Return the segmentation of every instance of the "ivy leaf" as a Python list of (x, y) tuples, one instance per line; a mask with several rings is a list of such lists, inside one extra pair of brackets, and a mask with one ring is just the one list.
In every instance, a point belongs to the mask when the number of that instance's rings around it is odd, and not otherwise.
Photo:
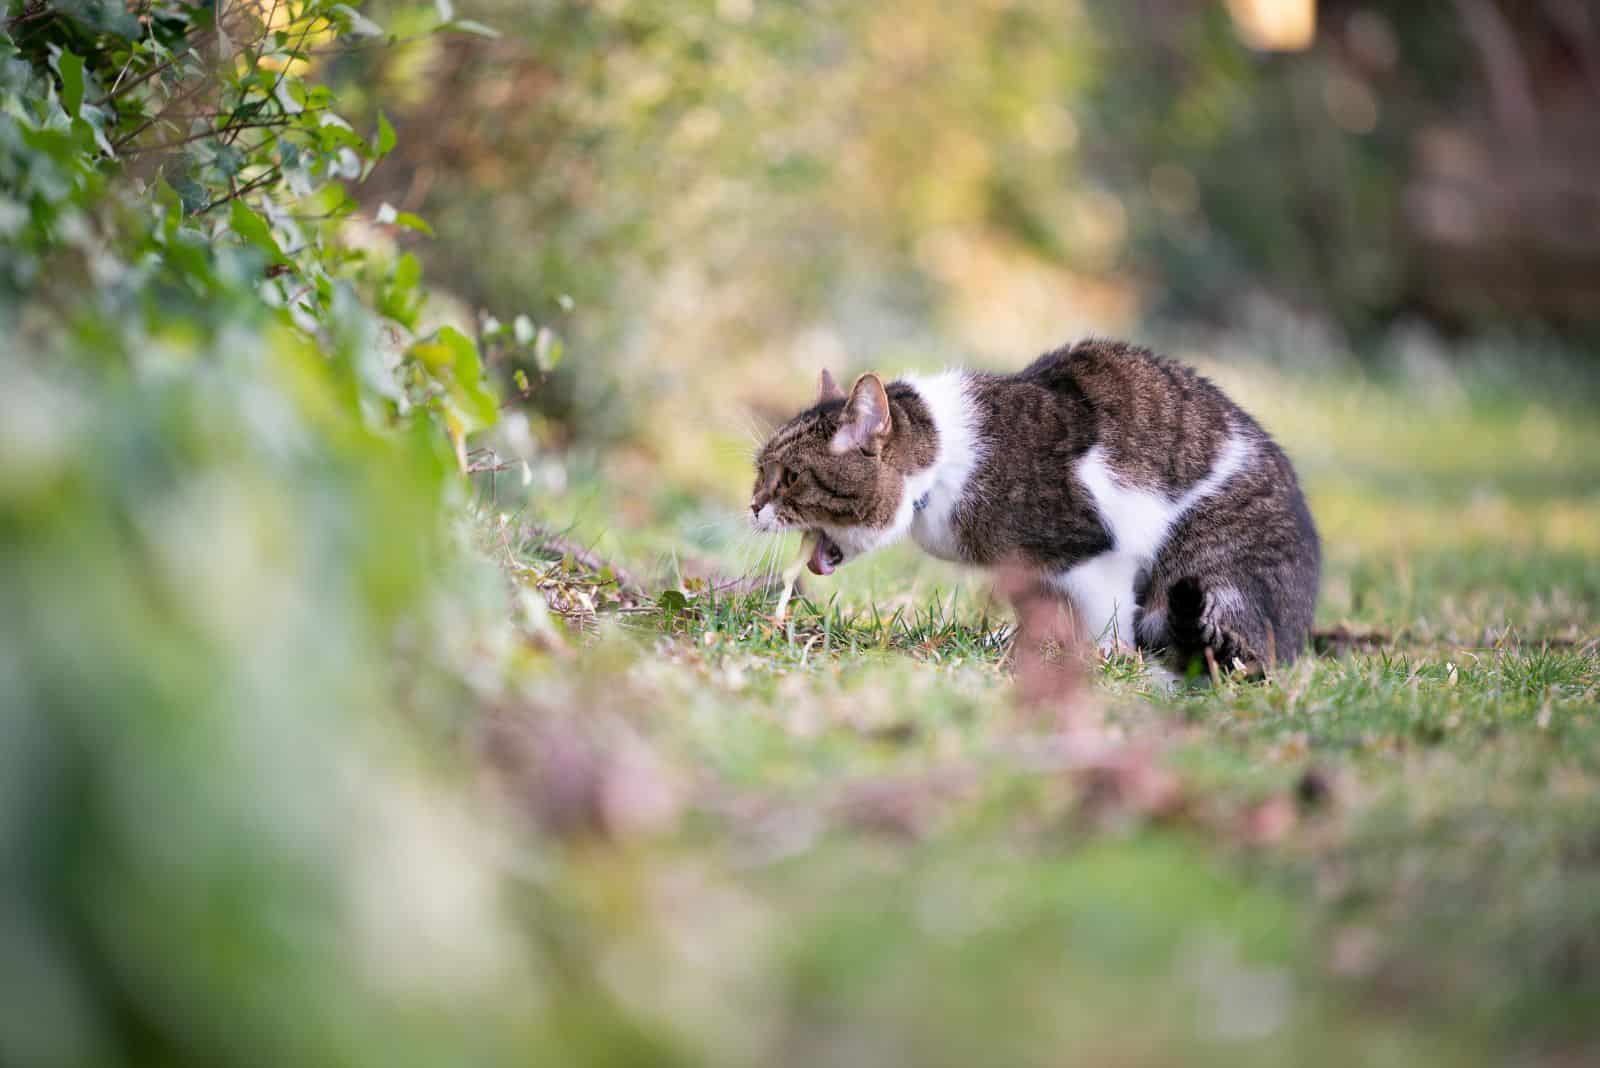
[(69, 51), (62, 50), (55, 57), (57, 70), (62, 80), (62, 104), (69, 116), (78, 118), (84, 95), (84, 59)]
[(452, 354), (452, 374), (454, 387), (451, 391), (452, 398), (464, 414), (472, 419), (471, 429), (490, 426), (497, 420), (498, 406), (494, 395), (484, 378), (481, 359), (475, 342), (453, 327), (445, 326), (438, 331), (437, 338)]
[(230, 213), (230, 222), (233, 230), (249, 243), (267, 252), (273, 263), (286, 264), (288, 261), (274, 237), (267, 222), (241, 200), (237, 199), (231, 202)]
[(378, 131), (376, 145), (376, 151), (379, 158), (386, 156), (397, 145), (397, 137), (394, 129), (384, 113), (380, 111), (378, 115)]
[(396, 266), (394, 276), (396, 285), (408, 290), (415, 290), (420, 283), (421, 273), (420, 261), (411, 253), (407, 253), (401, 256)]
[[(421, 274), (420, 263), (414, 255), (407, 251), (395, 262), (390, 280), (379, 292), (378, 308), (381, 313), (410, 329), (414, 329), (417, 316), (426, 297), (419, 289)], [(420, 345), (412, 348), (415, 355)]]
[(191, 214), (197, 211), (207, 203), (207, 192), (194, 177), (194, 162), (191, 156), (184, 154), (171, 156), (163, 165), (161, 172), (162, 176), (180, 197), (184, 215)]
[(234, 146), (218, 140), (213, 147), (213, 164), (224, 177), (231, 178), (239, 174), (246, 164), (247, 160), (243, 152)]
[(106, 114), (104, 109), (92, 106), (82, 110), (82, 121), (89, 127), (96, 145), (110, 158), (116, 158), (115, 148), (105, 134)]
[(443, 387), (442, 411), (454, 441), (468, 433), (492, 425), (498, 418), (497, 398), (483, 376), (482, 362), (475, 343), (455, 328), (445, 325), (431, 337), (410, 347), (409, 354), (435, 383)]
[(167, 241), (171, 241), (181, 223), (184, 212), (184, 206), (178, 193), (166, 180), (162, 175), (158, 173), (152, 186), (154, 199), (161, 213), (162, 237)]
[(330, 152), (340, 148), (349, 148), (364, 156), (370, 154), (370, 149), (366, 142), (357, 135), (343, 119), (331, 114), (324, 113), (319, 117), (316, 133), (320, 148)]
[(435, 235), (431, 226), (425, 219), (411, 212), (398, 212), (394, 221), (396, 225), (422, 233), (431, 237)]

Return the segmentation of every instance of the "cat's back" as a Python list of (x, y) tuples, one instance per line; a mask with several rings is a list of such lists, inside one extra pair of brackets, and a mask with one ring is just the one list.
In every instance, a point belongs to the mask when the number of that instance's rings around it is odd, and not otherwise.
[(1150, 488), (1177, 494), (1206, 476), (1234, 436), (1264, 437), (1258, 425), (1209, 380), (1187, 366), (1130, 343), (1106, 339), (1087, 339), (1045, 354), (1009, 379), (1024, 390), (1043, 390), (1059, 404), (1075, 411), (1077, 419), (1089, 425), (1088, 439), (1105, 451), (1106, 458), (1124, 477)]

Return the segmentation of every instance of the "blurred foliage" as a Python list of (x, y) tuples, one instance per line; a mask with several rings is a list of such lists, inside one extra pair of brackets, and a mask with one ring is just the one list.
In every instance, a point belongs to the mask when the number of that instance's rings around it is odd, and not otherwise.
[[(309, 75), (322, 51), (381, 31), (347, 5), (323, 1), (213, 7), (162, 0), (128, 11), (119, 4), (13, 5), (0, 38), (0, 411), (0, 940), (0, 1059), (10, 1064), (407, 1062), (488, 1053), (508, 1036), (440, 1022), (476, 976), (515, 977), (518, 961), (495, 951), (490, 931), (458, 927), (429, 903), (456, 892), (491, 903), (473, 847), (425, 797), (440, 757), (407, 743), (407, 710), (439, 740), (460, 727), (436, 713), (469, 692), (440, 613), (465, 637), (478, 610), (500, 627), (504, 596), (457, 546), (465, 436), (497, 420), (478, 342), (453, 326), (423, 327), (419, 262), (356, 245), (349, 191), (395, 143), (383, 117), (359, 134)], [(439, 989), (440, 963), (468, 985)], [(389, 226), (423, 225), (391, 212)]]
[[(707, 0), (465, 0), (475, 15), (507, 31), (502, 40), (430, 40), (400, 51), (351, 56), (342, 76), (405, 98), (395, 120), (407, 134), (398, 158), (366, 193), (437, 217), (446, 236), (425, 253), (470, 301), (504, 305), (548, 286), (577, 298), (576, 331), (614, 382), (701, 380), (702, 371), (877, 358), (887, 349), (1017, 360), (1076, 333), (1124, 331), (1149, 318), (1254, 326), (1267, 306), (1328, 323), (1363, 348), (1391, 324), (1422, 318), (1450, 332), (1534, 322), (1579, 334), (1592, 325), (1600, 267), (1571, 228), (1587, 233), (1600, 159), (1567, 149), (1600, 81), (1600, 19), (1558, 19), (1556, 5), (1430, 2), (1401, 5), (1324, 0), (1311, 50), (1287, 55), (1251, 50), (1221, 1), (972, 3)], [(1484, 49), (1524, 71), (1543, 126), (1528, 144), (1495, 104), (1502, 90)], [(582, 430), (607, 429), (636, 390), (601, 397), (599, 373), (545, 398), (567, 409), (574, 389), (590, 389)], [(1487, 12), (1487, 45), (1462, 12)]]

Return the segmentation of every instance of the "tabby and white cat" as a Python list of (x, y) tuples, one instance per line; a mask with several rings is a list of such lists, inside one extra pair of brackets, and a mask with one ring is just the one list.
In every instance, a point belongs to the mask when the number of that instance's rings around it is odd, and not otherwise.
[(1210, 652), (1222, 667), (1291, 661), (1308, 642), (1320, 572), (1319, 539), (1289, 460), (1263, 429), (1210, 382), (1188, 368), (1128, 344), (1093, 339), (1047, 354), (1013, 376), (957, 371), (884, 383), (874, 373), (859, 377), (848, 397), (823, 370), (816, 403), (773, 433), (759, 453), (751, 513), (757, 530), (821, 532), (807, 565), (819, 575), (905, 534), (935, 557), (980, 566), (1021, 563), (1070, 604), (1083, 631), (1106, 649), (1135, 644), (1182, 672)]

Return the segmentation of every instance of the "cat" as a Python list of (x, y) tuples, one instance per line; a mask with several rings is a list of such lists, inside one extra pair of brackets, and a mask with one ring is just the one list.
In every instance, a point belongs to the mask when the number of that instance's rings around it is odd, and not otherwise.
[(1289, 459), (1261, 427), (1209, 381), (1189, 368), (1134, 345), (1094, 338), (1045, 354), (1019, 373), (1007, 375), (956, 370), (884, 383), (877, 374), (862, 374), (847, 395), (823, 369), (815, 404), (776, 430), (759, 451), (750, 513), (757, 531), (818, 531), (807, 567), (819, 576), (906, 534), (934, 557), (981, 567), (1020, 564), (1069, 605), (1081, 630), (1105, 651), (1136, 646), (1177, 674), (1211, 665), (1255, 671), (1294, 660), (1308, 643), (1322, 560), (1318, 535)]

